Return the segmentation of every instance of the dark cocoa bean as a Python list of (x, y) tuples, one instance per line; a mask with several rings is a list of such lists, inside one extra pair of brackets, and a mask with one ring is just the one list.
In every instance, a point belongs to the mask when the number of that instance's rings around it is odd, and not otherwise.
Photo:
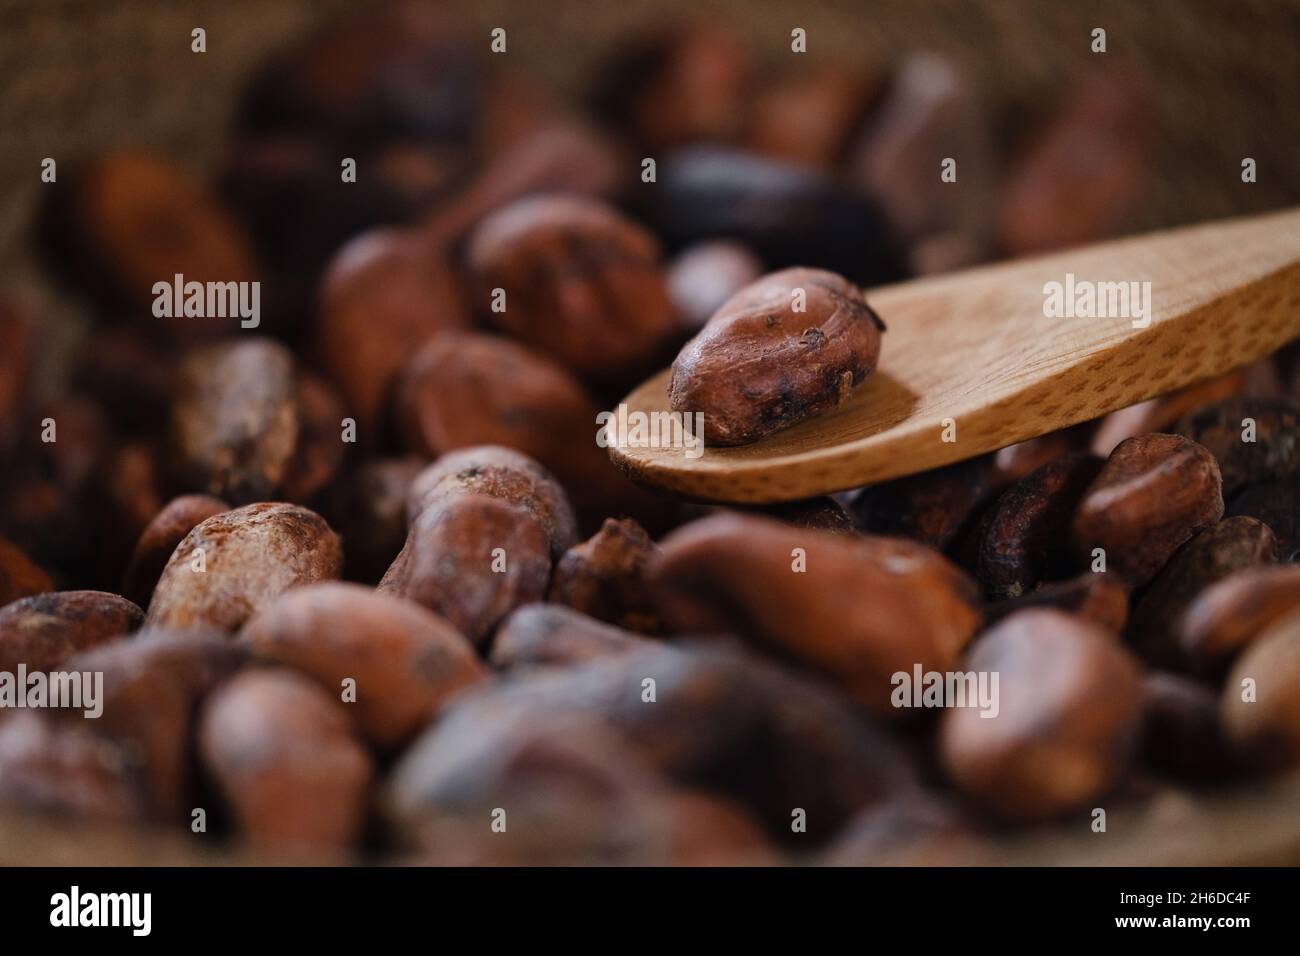
[(1072, 563), (1068, 548), (1069, 528), (1084, 492), (1097, 476), (1103, 464), (1101, 459), (1089, 454), (1074, 454), (1040, 467), (1000, 496), (983, 522), (978, 557), (978, 577), (987, 594), (995, 598), (1018, 597), (1046, 580), (1062, 577), (1069, 572)]
[(1147, 660), (1165, 667), (1186, 667), (1187, 661), (1181, 656), (1179, 631), (1183, 616), (1198, 594), (1211, 585), (1241, 569), (1262, 564), (1270, 564), (1276, 560), (1276, 540), (1267, 526), (1251, 517), (1227, 518), (1199, 534), (1177, 551), (1135, 605), (1128, 629), (1139, 651)]
[(1224, 496), (1230, 498), (1249, 484), (1300, 474), (1300, 408), (1287, 402), (1263, 398), (1242, 397), (1227, 400), (1191, 413), (1179, 420), (1173, 431), (1205, 446), (1217, 459), (1222, 474)]

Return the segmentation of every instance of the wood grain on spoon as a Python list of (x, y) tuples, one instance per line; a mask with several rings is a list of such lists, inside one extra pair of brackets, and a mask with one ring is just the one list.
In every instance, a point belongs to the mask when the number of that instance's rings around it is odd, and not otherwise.
[[(742, 447), (706, 447), (700, 457), (688, 458), (682, 448), (612, 447), (613, 460), (636, 480), (703, 500), (757, 503), (794, 499), (873, 483), (951, 463), (1059, 429), (1220, 374), (1268, 354), (1300, 334), (1300, 209), (1160, 232), (868, 291), (868, 301), (887, 323), (878, 370), (839, 408)], [(1051, 318), (1044, 316), (1045, 283), (1065, 283), (1069, 273), (1077, 283), (1151, 282), (1150, 325), (1135, 329), (1131, 317)], [(669, 411), (666, 369), (625, 398), (629, 413)], [(947, 418), (955, 424), (956, 441), (942, 440)]]

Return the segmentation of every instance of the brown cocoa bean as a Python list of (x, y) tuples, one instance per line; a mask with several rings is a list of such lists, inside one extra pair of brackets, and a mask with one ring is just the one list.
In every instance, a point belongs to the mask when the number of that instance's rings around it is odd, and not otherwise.
[(1067, 544), (1070, 525), (1084, 492), (1097, 476), (1103, 464), (1101, 459), (1089, 454), (1074, 454), (1056, 460), (1034, 471), (1000, 496), (983, 521), (978, 556), (977, 575), (987, 594), (995, 598), (1016, 597), (1027, 592), (1045, 580), (1062, 577), (1070, 571), (1071, 559)]
[(961, 809), (933, 795), (909, 793), (903, 798), (871, 807), (853, 819), (819, 862), (832, 866), (860, 866), (890, 864), (925, 865), (943, 865), (960, 859), (962, 854), (971, 852), (979, 846), (977, 830)]
[(470, 238), (466, 256), (479, 308), (496, 327), (590, 380), (618, 383), (651, 367), (676, 327), (659, 262), (659, 245), (650, 233), (598, 200), (575, 196), (545, 196), (521, 199), (483, 218)]
[(684, 347), (673, 364), (668, 395), (674, 411), (704, 414), (705, 440), (722, 445), (744, 444), (838, 406), (876, 368), (883, 325), (855, 286), (836, 274), (814, 269), (788, 269), (768, 275), (740, 291), (725, 303), (696, 337)]
[(0, 807), (45, 815), (63, 824), (74, 821), (113, 825), (143, 823), (147, 816), (143, 797), (126, 769), (125, 756), (118, 745), (79, 726), (51, 721), (28, 711), (14, 715), (0, 723)]
[(752, 117), (745, 139), (748, 148), (786, 162), (834, 173), (883, 86), (883, 76), (862, 70), (830, 65), (793, 78), (764, 91), (754, 103)]
[(286, 670), (250, 670), (236, 676), (213, 693), (204, 706), (199, 722), (199, 753), (242, 837), (254, 845), (268, 848), (342, 850), (354, 847), (362, 833), (370, 784), (375, 772), (372, 760), (359, 742), (342, 704), (308, 678)]
[(469, 318), (461, 289), (443, 250), (414, 233), (395, 230), (377, 230), (352, 239), (332, 260), (322, 281), (320, 318), (315, 349), (322, 367), (342, 395), (346, 413), (357, 421), (358, 442), (370, 448), (382, 444), (381, 427), (395, 377), (414, 351), (440, 331), (468, 327)]
[(197, 525), (208, 518), (229, 510), (229, 505), (220, 499), (205, 495), (183, 495), (171, 500), (152, 519), (139, 538), (124, 577), (123, 594), (143, 607), (147, 607), (156, 584), (164, 568), (181, 540)]
[(571, 665), (609, 654), (629, 652), (647, 645), (647, 641), (635, 633), (604, 623), (574, 609), (558, 604), (534, 603), (517, 608), (503, 621), (494, 638), (490, 658), (492, 665), (503, 670), (540, 665)]
[(1236, 656), (1273, 623), (1300, 606), (1300, 565), (1274, 567), (1265, 565), (1248, 567), (1231, 573), (1201, 590), (1186, 608), (1178, 623), (1179, 648), (1198, 672), (1213, 677), (1221, 676)]
[(666, 620), (680, 630), (702, 632), (734, 630), (825, 673), (862, 704), (881, 716), (899, 716), (890, 702), (892, 675), (918, 664), (925, 670), (951, 671), (980, 622), (974, 582), (939, 554), (907, 540), (868, 536), (851, 539), (841, 535), (800, 529), (762, 518), (724, 514), (700, 520), (675, 531), (662, 542), (662, 553), (651, 563), (648, 579)]
[(162, 629), (210, 628), (229, 633), (236, 632), (252, 614), (292, 587), (338, 578), (343, 563), (339, 539), (320, 516), (305, 508), (285, 503), (257, 503), (209, 517), (193, 528), (177, 546), (158, 580), (145, 618), (151, 626)]
[(383, 749), (398, 747), (426, 724), (450, 696), (481, 679), (485, 672), (468, 641), (445, 621), (419, 605), (352, 584), (324, 583), (298, 588), (284, 594), (249, 619), (240, 632), (240, 640), (257, 658), (293, 669), (317, 681), (326, 691), (337, 695), (349, 679), (356, 698), (349, 708), (358, 727), (370, 742)]
[(1187, 662), (1180, 654), (1180, 623), (1189, 606), (1204, 589), (1243, 568), (1275, 562), (1276, 558), (1276, 540), (1267, 526), (1252, 518), (1238, 517), (1226, 519), (1200, 533), (1176, 552), (1135, 605), (1129, 629), (1139, 651), (1148, 661), (1167, 667), (1185, 667)]
[(1057, 431), (1002, 448), (993, 454), (989, 467), (989, 484), (992, 489), (999, 492), (1010, 487), (1037, 469), (1069, 453), (1071, 449), (1071, 443), (1065, 431)]
[(551, 570), (550, 540), (543, 525), (524, 507), (487, 494), (465, 493), (425, 508), (413, 522), (405, 545), (378, 585), (379, 591), (403, 597), (436, 612), (477, 645), (485, 646), (498, 623), (515, 607), (544, 598)]
[(293, 356), (281, 345), (265, 338), (203, 347), (190, 353), (180, 366), (171, 429), (171, 451), (176, 474), (187, 488), (240, 504), (268, 500), (282, 484), (298, 443), (299, 425)]
[[(907, 55), (888, 79), (874, 116), (864, 124), (857, 142), (851, 145), (850, 180), (882, 203), (896, 229), (911, 244), (940, 235), (954, 237), (971, 250), (962, 256), (968, 263), (989, 257), (999, 170), (985, 109), (975, 84), (957, 62), (929, 50)], [(922, 170), (945, 157), (960, 156), (963, 189), (956, 196), (942, 177)]]
[(664, 862), (670, 828), (663, 812), (666, 784), (617, 731), (589, 712), (563, 711), (545, 713), (545, 723), (537, 723), (538, 711), (516, 706), (481, 712), (471, 735), (455, 709), (404, 752), (389, 780), (383, 803), (399, 841), (418, 851), (417, 862), (460, 865), (570, 864), (577, 861), (604, 863)]
[(1086, 622), (1052, 609), (1026, 609), (1001, 621), (978, 640), (962, 666), (964, 672), (998, 674), (998, 716), (986, 720), (979, 708), (955, 707), (943, 715), (939, 740), (945, 769), (961, 791), (1000, 818), (1024, 822), (1047, 819), (1078, 810), (1113, 787), (1126, 767), (1140, 719), (1139, 666), (1110, 635)]
[(1226, 734), (1244, 761), (1266, 770), (1284, 769), (1300, 764), (1300, 615), (1292, 613), (1275, 622), (1256, 638), (1235, 663), (1224, 685), (1220, 699), (1221, 717)]
[(556, 563), (548, 594), (548, 600), (572, 607), (592, 617), (633, 631), (654, 632), (660, 627), (656, 612), (645, 592), (644, 578), (647, 565), (658, 549), (642, 527), (633, 519), (606, 519), (596, 536), (567, 550)]
[(1145, 583), (1161, 568), (1177, 548), (1202, 529), (1218, 521), (1224, 511), (1219, 468), (1213, 456), (1203, 447), (1180, 436), (1155, 433), (1126, 440), (1118, 445), (1084, 495), (1072, 524), (1071, 535), (1075, 558), (1084, 567), (1092, 564), (1096, 547), (1105, 550), (1106, 569), (1116, 572), (1134, 587)]
[(550, 554), (556, 559), (577, 542), (576, 522), (564, 491), (548, 470), (526, 455), (508, 448), (486, 445), (462, 449), (445, 454), (418, 475), (412, 485), (407, 502), (407, 521), (412, 525), (424, 509), (443, 501), (466, 493), (482, 493), (524, 508), (541, 524), (550, 542)]
[(1152, 174), (1154, 107), (1147, 82), (1131, 71), (1098, 71), (1081, 79), (1059, 111), (1039, 133), (1027, 152), (1012, 165), (999, 201), (998, 226), (1000, 245), (1009, 255), (1016, 256), (1085, 244), (1112, 234), (1141, 198)]
[[(245, 652), (216, 633), (173, 633), (145, 630), (130, 637), (105, 642), (68, 660), (63, 667), (69, 671), (103, 674), (99, 716), (92, 724), (93, 730), (121, 747), (123, 767), (139, 789), (151, 820), (174, 824), (188, 822), (199, 797), (193, 768), (196, 707), (214, 685), (236, 671), (245, 661)], [(82, 711), (57, 712), (65, 721), (80, 722)]]
[(844, 534), (856, 533), (856, 524), (854, 518), (843, 505), (833, 497), (824, 496), (767, 506), (757, 511), (764, 514), (800, 528), (829, 531)]
[(0, 608), (0, 671), (14, 673), (21, 663), (31, 672), (55, 670), (75, 653), (117, 636), (132, 632), (141, 625), (143, 613), (139, 607), (122, 597), (104, 592), (83, 590), (50, 592), (20, 599)]
[[(791, 807), (806, 808), (810, 842), (822, 843), (856, 810), (915, 785), (914, 769), (904, 753), (833, 691), (724, 648), (652, 645), (632, 652), (603, 656), (572, 667), (538, 669), (521, 678), (473, 691), (454, 701), (443, 715), (406, 753), (394, 774), (395, 786), (427, 792), (429, 803), (437, 803), (436, 794), (474, 791), (468, 782), (462, 787), (461, 773), (489, 758), (476, 756), (485, 749), (498, 760), (515, 752), (520, 731), (544, 728), (543, 741), (563, 741), (562, 728), (577, 718), (621, 735), (648, 765), (683, 786), (725, 793), (759, 815), (773, 836), (790, 837)], [(655, 703), (645, 702), (652, 687)]]

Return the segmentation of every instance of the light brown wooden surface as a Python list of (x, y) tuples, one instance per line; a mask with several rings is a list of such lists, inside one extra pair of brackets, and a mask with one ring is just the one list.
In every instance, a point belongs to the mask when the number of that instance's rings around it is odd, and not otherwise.
[[(868, 301), (888, 324), (878, 369), (842, 407), (743, 447), (710, 447), (693, 460), (679, 448), (611, 448), (613, 460), (637, 480), (704, 500), (755, 502), (788, 500), (864, 485), (950, 463), (1065, 427), (1222, 373), (1270, 353), (1300, 333), (1300, 208), (1283, 212), (1187, 227), (867, 291)], [(1049, 318), (1044, 315), (1044, 284), (1065, 281), (1068, 272), (1079, 282), (1151, 282), (1152, 313), (1149, 328), (1134, 328), (1130, 318)], [(668, 411), (666, 370), (636, 389), (625, 401), (631, 411)], [(942, 441), (945, 419), (956, 422), (956, 442)]]

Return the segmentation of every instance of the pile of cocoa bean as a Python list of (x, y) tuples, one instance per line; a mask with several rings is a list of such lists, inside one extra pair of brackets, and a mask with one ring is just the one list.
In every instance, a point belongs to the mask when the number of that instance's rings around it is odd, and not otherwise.
[[(1097, 810), (1138, 806), (1174, 791), (1195, 802), (1300, 767), (1300, 371), (1291, 350), (1214, 381), (950, 467), (813, 500), (753, 509), (671, 500), (632, 483), (597, 445), (597, 416), (648, 374), (674, 363), (673, 402), (705, 412), (708, 443), (745, 442), (835, 405), (888, 354), (888, 333), (859, 287), (1104, 237), (1119, 226), (1150, 171), (1141, 85), (1089, 77), (1019, 136), (996, 138), (971, 81), (941, 56), (920, 52), (880, 66), (820, 61), (774, 74), (740, 32), (696, 22), (641, 31), (608, 54), (582, 104), (564, 105), (435, 3), (407, 0), (345, 15), (261, 65), (234, 113), (228, 156), (210, 183), (154, 152), (119, 149), (60, 162), (34, 234), (64, 294), (79, 298), (91, 320), (63, 355), (38, 304), (0, 304), (0, 672), (102, 674), (102, 710), (0, 707), (0, 825), (38, 815), (72, 825), (173, 831), (201, 844), (292, 858), (443, 864), (713, 864), (945, 862), (1019, 832), (1095, 829)], [(260, 315), (158, 314), (155, 285), (260, 282)], [(912, 707), (899, 675), (997, 674), (996, 715), (971, 706)], [(937, 156), (960, 155), (962, 190), (944, 192)], [(797, 285), (808, 290), (807, 313), (769, 308)]]

